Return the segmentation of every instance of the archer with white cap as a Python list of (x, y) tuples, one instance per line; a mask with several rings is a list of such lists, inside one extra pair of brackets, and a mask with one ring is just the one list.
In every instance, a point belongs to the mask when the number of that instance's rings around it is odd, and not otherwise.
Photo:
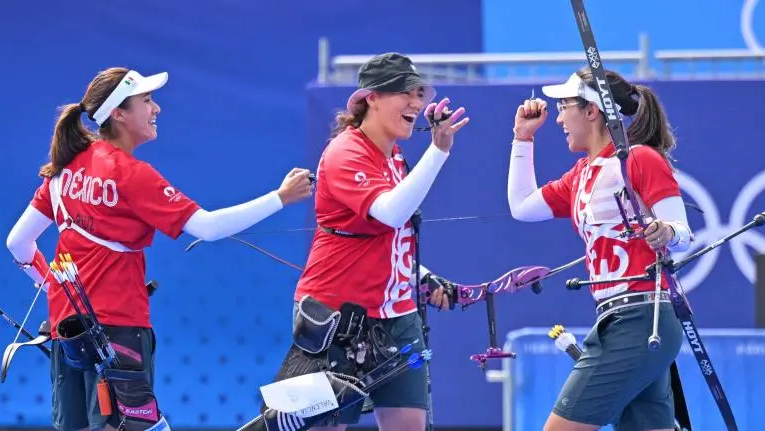
[[(51, 359), (54, 428), (67, 431), (120, 427), (123, 420), (129, 429), (169, 429), (152, 394), (155, 340), (149, 316), (149, 294), (145, 286), (145, 248), (150, 246), (157, 230), (176, 240), (183, 231), (209, 242), (240, 232), (282, 209), (284, 205), (312, 196), (313, 189), (308, 170), (294, 168), (278, 189), (241, 205), (210, 212), (206, 211), (163, 178), (150, 164), (139, 160), (132, 154), (135, 148), (157, 137), (157, 118), (160, 108), (151, 95), (166, 84), (169, 75), (161, 73), (145, 77), (133, 70), (115, 67), (101, 71), (91, 82), (80, 102), (64, 106), (55, 126), (50, 148), (50, 161), (41, 168), (39, 174), (43, 179), (32, 200), (8, 235), (7, 245), (16, 262), (42, 290), (47, 291), (52, 342)], [(110, 387), (115, 408), (102, 402), (94, 368), (82, 367), (76, 338), (82, 338), (83, 330), (74, 307), (51, 272), (44, 256), (35, 243), (37, 239), (54, 221), (60, 233), (55, 254), (68, 253), (78, 268), (79, 275), (97, 317), (117, 352), (118, 363), (133, 370), (146, 370), (148, 380), (121, 382), (119, 389)], [(97, 134), (88, 129), (82, 121), (82, 113), (98, 125)]]
[[(602, 107), (596, 80), (589, 68), (585, 67), (574, 73), (563, 84), (543, 86), (543, 94), (556, 100), (558, 115), (556, 122), (563, 128), (570, 152), (586, 153), (560, 178), (538, 187), (534, 167), (534, 135), (548, 117), (547, 102), (540, 99), (527, 100), (517, 108), (508, 179), (508, 199), (513, 218), (529, 222), (569, 217), (586, 246), (586, 264), (591, 280), (605, 281), (591, 286), (591, 293), (597, 304), (597, 321), (583, 343), (583, 351), (562, 389), (544, 429), (548, 431), (588, 431), (613, 423), (617, 430), (674, 430), (674, 408), (670, 383), (670, 368), (681, 348), (683, 331), (670, 303), (666, 279), (655, 283), (649, 280), (606, 283), (608, 279), (642, 275), (656, 260), (655, 251), (666, 247), (670, 252), (687, 250), (692, 238), (678, 184), (673, 174), (670, 152), (676, 145), (668, 120), (656, 95), (647, 86), (631, 84), (618, 74), (608, 70), (606, 74), (612, 93), (607, 100), (614, 105)], [(631, 226), (624, 226), (623, 218), (625, 185), (615, 147), (607, 130), (606, 115), (614, 115), (616, 110), (632, 119), (626, 138), (631, 145), (626, 163), (629, 181), (646, 213), (655, 214), (643, 233), (645, 240), (626, 241), (624, 233), (640, 230), (631, 208), (625, 212)], [(653, 319), (654, 297), (658, 300), (658, 329), (661, 333), (661, 348), (655, 351), (645, 348)]]

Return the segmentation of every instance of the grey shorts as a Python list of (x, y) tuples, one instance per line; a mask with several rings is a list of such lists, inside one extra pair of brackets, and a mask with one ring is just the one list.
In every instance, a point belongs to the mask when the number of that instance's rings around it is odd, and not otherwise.
[(648, 339), (652, 332), (653, 303), (624, 308), (607, 316), (589, 332), (583, 342), (583, 352), (562, 388), (553, 410), (555, 414), (571, 421), (601, 426), (613, 424), (616, 431), (634, 431), (650, 429), (672, 429), (674, 425), (674, 405), (670, 381), (670, 366), (679, 353), (684, 333), (670, 303), (660, 303), (659, 334), (662, 346), (654, 352), (648, 348)]
[[(427, 410), (428, 406), (427, 379), (426, 368), (424, 366), (414, 369), (409, 369), (395, 377), (383, 385), (370, 392), (369, 401), (373, 402), (374, 407), (395, 408), (414, 408)], [(399, 317), (381, 320), (382, 325), (392, 336), (399, 348), (419, 340), (412, 348), (412, 352), (420, 352), (424, 349), (423, 342), (422, 321), (418, 312)], [(363, 404), (359, 403), (343, 410), (337, 419), (320, 425), (325, 426), (332, 426), (341, 424), (352, 425), (358, 423), (362, 413)], [(297, 314), (297, 303), (293, 309), (293, 323)]]
[[(116, 408), (112, 408), (113, 414), (107, 417), (100, 414), (97, 393), (98, 378), (95, 370), (89, 371), (84, 371), (70, 367), (64, 360), (64, 354), (59, 341), (54, 339), (51, 348), (52, 417), (54, 429), (61, 431), (71, 431), (88, 428), (92, 430), (102, 428), (108, 423), (116, 428), (119, 423), (119, 419), (116, 413)], [(155, 338), (152, 328), (130, 328), (120, 327), (119, 330), (129, 332), (130, 336), (135, 338), (133, 343), (127, 342), (128, 345), (140, 346), (140, 358), (149, 377), (149, 384), (153, 389)], [(111, 327), (105, 326), (105, 332), (109, 335)]]

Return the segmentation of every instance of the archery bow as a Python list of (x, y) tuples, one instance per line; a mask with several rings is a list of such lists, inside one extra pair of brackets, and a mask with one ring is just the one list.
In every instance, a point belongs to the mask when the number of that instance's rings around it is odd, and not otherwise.
[[(524, 288), (530, 286), (535, 295), (542, 292), (542, 281), (560, 272), (570, 268), (584, 261), (585, 257), (583, 256), (575, 260), (553, 269), (542, 266), (523, 266), (509, 271), (493, 281), (487, 283), (470, 285), (458, 284), (451, 286), (454, 293), (450, 296), (455, 299), (451, 306), (460, 305), (463, 311), (470, 306), (482, 301), (486, 303), (487, 320), (489, 335), (489, 346), (484, 353), (475, 354), (470, 356), (470, 360), (478, 362), (480, 368), (485, 370), (487, 359), (516, 358), (515, 354), (511, 352), (503, 352), (496, 342), (496, 323), (494, 303), (494, 295), (501, 293), (515, 293)], [(423, 290), (427, 289), (426, 296), (430, 293), (428, 287), (422, 287)]]
[[(480, 367), (485, 369), (487, 359), (496, 359), (508, 357), (513, 358), (516, 354), (502, 351), (496, 341), (495, 326), (494, 295), (501, 293), (515, 293), (522, 289), (530, 286), (534, 293), (539, 294), (542, 290), (542, 281), (585, 261), (585, 257), (583, 256), (561, 266), (554, 268), (539, 266), (523, 266), (509, 271), (492, 281), (479, 284), (469, 284), (453, 283), (449, 286), (443, 286), (450, 292), (450, 308), (460, 306), (463, 311), (469, 307), (480, 302), (486, 302), (490, 345), (485, 353), (471, 355), (469, 359), (478, 362)], [(251, 248), (279, 262), (302, 272), (304, 268), (278, 256), (244, 239), (231, 235), (226, 238)], [(426, 284), (421, 284), (418, 288), (423, 297), (421, 303), (427, 303), (431, 292), (431, 287)], [(184, 249), (188, 252), (203, 241), (197, 238)]]
[[(0, 315), (12, 326), (16, 329), (20, 331), (23, 336), (29, 341), (34, 341), (38, 338), (35, 337), (25, 329), (14, 319), (0, 307)], [(37, 347), (48, 357), (50, 357), (50, 352), (48, 348), (42, 345), (37, 345)], [(43, 330), (46, 326), (47, 321), (44, 321), (40, 328), (40, 333), (41, 335), (45, 332)], [(48, 329), (47, 334), (51, 333)], [(21, 344), (19, 343), (13, 343), (16, 344)]]
[[(643, 231), (646, 227), (645, 218), (629, 178), (626, 164), (629, 153), (629, 145), (621, 116), (611, 96), (613, 94), (607, 79), (603, 63), (596, 44), (593, 31), (582, 0), (570, 0), (587, 61), (598, 84), (597, 93), (603, 107), (609, 133), (616, 148), (616, 155), (619, 160), (624, 187), (638, 224)], [(729, 403), (702, 342), (687, 301), (679, 287), (679, 282), (674, 275), (673, 266), (664, 249), (657, 251), (657, 263), (648, 268), (645, 276), (641, 279), (660, 280), (657, 272), (661, 272), (667, 280), (671, 301), (676, 315), (680, 321), (701, 370), (714, 397), (729, 431), (738, 429)], [(638, 238), (631, 230), (631, 226), (617, 194), (615, 198), (620, 208), (628, 240)], [(660, 347), (660, 338), (649, 337), (649, 347), (654, 349)], [(749, 226), (760, 225), (765, 219), (760, 213)], [(600, 283), (611, 283), (619, 280), (601, 280)], [(631, 277), (622, 281), (633, 281)], [(657, 294), (655, 301), (659, 300)]]
[[(24, 328), (38, 299), (42, 291), (46, 290), (44, 287), (51, 273), (50, 267), (39, 284), (35, 283), (35, 287), (38, 289), (30, 306), (21, 324), (19, 324), (3, 311), (2, 314), (6, 321), (18, 330), (11, 344), (7, 345), (4, 352), (0, 369), (0, 383), (4, 383), (12, 360), (15, 354), (21, 347), (29, 345), (38, 347), (48, 357), (50, 357), (50, 352), (48, 348), (42, 345), (45, 341), (46, 343), (50, 337), (49, 331), (45, 336), (42, 332), (46, 322), (43, 322), (40, 328), (40, 336), (34, 337)], [(18, 342), (19, 338), (22, 334), (30, 340), (26, 342)]]
[(26, 330), (14, 319), (0, 308), (0, 314), (8, 323), (19, 331), (29, 341), (23, 342), (13, 342), (5, 347), (0, 368), (0, 383), (4, 383), (6, 379), (12, 361), (17, 351), (24, 346), (33, 346), (37, 348), (50, 359), (50, 350), (43, 344), (50, 340), (50, 326), (48, 321), (43, 321), (38, 331), (39, 335), (35, 337)]
[[(51, 336), (50, 331), (50, 326), (48, 321), (43, 321), (39, 329), (39, 335), (35, 338), (25, 330), (22, 331), (25, 337), (30, 340), (26, 342), (14, 342), (8, 345), (4, 351), (0, 368), (0, 383), (5, 383), (10, 366), (15, 355), (22, 347), (29, 346), (34, 346), (41, 350), (46, 357), (50, 358), (50, 350), (43, 344), (50, 340)], [(21, 327), (9, 316), (5, 315), (6, 319), (15, 327)]]
[[(238, 237), (234, 235), (231, 235), (224, 238), (238, 242), (244, 245), (254, 249), (264, 254), (281, 263), (296, 269), (301, 272), (305, 269), (297, 265), (275, 255), (258, 246)], [(186, 253), (192, 249), (200, 243), (204, 241), (200, 239), (196, 239), (189, 244), (185, 249)]]
[[(42, 322), (38, 330), (38, 335), (36, 338), (24, 328), (24, 323), (20, 324), (0, 307), (0, 314), (8, 323), (19, 331), (19, 334), (23, 335), (28, 341), (24, 342), (17, 342), (15, 339), (11, 344), (7, 345), (3, 355), (0, 367), (0, 383), (4, 383), (11, 364), (16, 353), (23, 347), (29, 346), (36, 347), (49, 358), (51, 354), (50, 349), (43, 345), (51, 339), (51, 332), (50, 323), (47, 319)], [(159, 285), (156, 280), (150, 280), (146, 285), (147, 292), (150, 297), (157, 291)], [(29, 311), (34, 307), (34, 300)]]

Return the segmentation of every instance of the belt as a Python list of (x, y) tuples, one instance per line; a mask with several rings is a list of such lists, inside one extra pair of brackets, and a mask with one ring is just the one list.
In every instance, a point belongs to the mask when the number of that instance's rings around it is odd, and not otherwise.
[(345, 231), (327, 227), (319, 226), (320, 229), (326, 233), (338, 236), (349, 238), (360, 238), (371, 237), (371, 234), (358, 234)]
[[(654, 292), (631, 292), (610, 297), (599, 301), (596, 309), (598, 320), (611, 312), (627, 307), (645, 304), (653, 303), (656, 296)], [(669, 294), (665, 291), (662, 291), (659, 296), (660, 302), (670, 302)]]

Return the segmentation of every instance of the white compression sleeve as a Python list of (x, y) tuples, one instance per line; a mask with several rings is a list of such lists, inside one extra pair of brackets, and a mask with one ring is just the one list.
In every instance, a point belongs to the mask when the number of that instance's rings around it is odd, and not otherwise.
[(407, 176), (391, 190), (380, 194), (370, 206), (369, 214), (379, 221), (393, 228), (398, 228), (404, 225), (411, 217), (423, 201), (441, 168), (449, 155), (431, 144), (417, 164)]
[[(423, 278), (427, 275), (431, 273), (431, 271), (427, 268), (424, 265), (420, 264), (420, 281), (421, 282)], [(419, 286), (419, 283), (415, 279), (417, 275), (415, 271), (415, 268), (413, 263), (412, 272), (410, 278), (410, 285), (415, 286)]]
[(652, 207), (652, 211), (656, 219), (671, 225), (676, 234), (667, 246), (669, 252), (678, 252), (687, 250), (690, 246), (692, 235), (687, 219), (685, 208), (682, 198), (678, 196), (673, 196), (661, 200)]
[(7, 247), (16, 261), (23, 263), (31, 263), (38, 248), (36, 242), (37, 238), (52, 224), (52, 220), (30, 205), (29, 205), (13, 227), (8, 236), (6, 242)]
[[(6, 240), (6, 246), (16, 261), (25, 264), (32, 262), (38, 249), (36, 241), (39, 236), (54, 222), (30, 204), (13, 227), (10, 232)], [(23, 270), (27, 275), (37, 283), (42, 283), (45, 274), (41, 274), (35, 267), (30, 267)], [(47, 292), (47, 282), (42, 288)]]
[(545, 201), (536, 181), (533, 158), (533, 142), (519, 141), (513, 141), (508, 175), (507, 196), (512, 216), (518, 221), (532, 222), (546, 220), (553, 218), (552, 210)]
[(238, 205), (209, 212), (203, 209), (196, 211), (189, 219), (183, 229), (187, 233), (204, 241), (214, 241), (240, 232), (252, 226), (275, 213), (283, 208), (283, 204), (276, 190), (248, 202)]

